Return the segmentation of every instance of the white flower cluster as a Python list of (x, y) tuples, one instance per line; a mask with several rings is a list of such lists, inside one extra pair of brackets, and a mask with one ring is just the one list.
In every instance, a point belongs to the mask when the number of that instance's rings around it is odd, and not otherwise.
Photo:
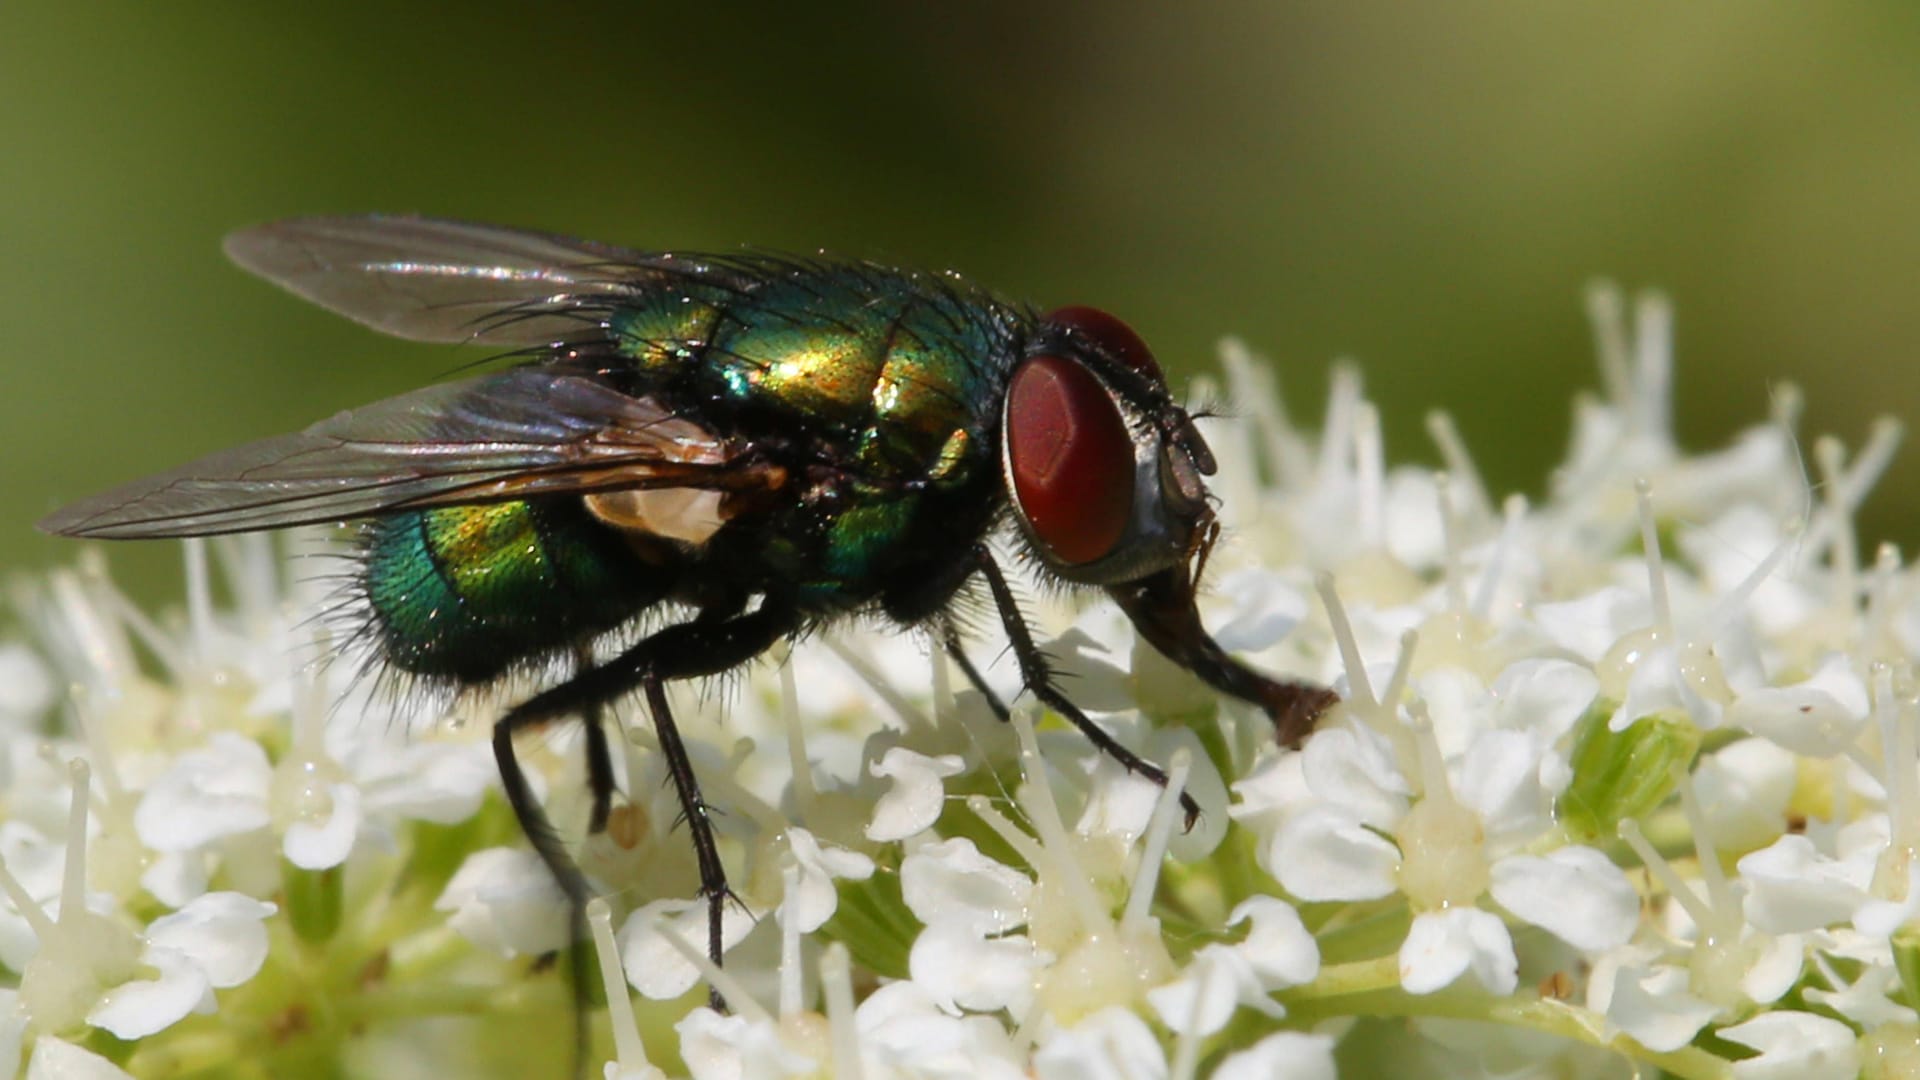
[[(1317, 440), (1290, 423), (1266, 370), (1229, 345), (1227, 395), (1245, 415), (1208, 422), (1227, 537), (1213, 555), (1203, 610), (1221, 645), (1270, 670), (1335, 685), (1344, 699), (1299, 752), (1278, 749), (1264, 716), (1218, 697), (1139, 641), (1117, 609), (1029, 590), (1038, 626), (1070, 695), (1127, 745), (1170, 768), (1169, 790), (1127, 775), (1056, 718), (1025, 707), (1005, 644), (989, 635), (970, 646), (1015, 717), (1006, 725), (915, 636), (857, 626), (752, 667), (727, 687), (681, 687), (674, 696), (738, 900), (727, 907), (724, 971), (708, 962), (696, 867), (644, 713), (622, 708), (616, 765), (625, 801), (576, 854), (601, 893), (588, 914), (609, 1004), (590, 1067), (607, 1077), (1326, 1077), (1336, 1074), (1612, 1076), (1649, 1066), (1683, 1078), (1920, 1076), (1920, 577), (1889, 547), (1860, 562), (1852, 517), (1891, 457), (1899, 429), (1880, 424), (1852, 460), (1829, 438), (1812, 443), (1813, 482), (1803, 474), (1794, 394), (1723, 452), (1683, 456), (1670, 432), (1667, 309), (1600, 290), (1592, 298), (1606, 394), (1577, 404), (1572, 452), (1542, 502), (1493, 501), (1449, 420), (1429, 423), (1446, 469), (1386, 468), (1377, 412), (1343, 368)], [(485, 736), (501, 700), (459, 702), (457, 712), (371, 693), (348, 664), (315, 665), (309, 599), (264, 539), (189, 544), (185, 617), (156, 624), (109, 584), (97, 555), (15, 590), (30, 642), (0, 648), (0, 994), (0, 1056), (34, 1077), (111, 1077), (253, 1065), (269, 1075), (566, 1074), (570, 984), (543, 956), (567, 945), (567, 909), (501, 801)], [(577, 737), (561, 729), (521, 740), (536, 782), (565, 834), (582, 837), (587, 810)], [(1184, 828), (1179, 790), (1204, 810)]]

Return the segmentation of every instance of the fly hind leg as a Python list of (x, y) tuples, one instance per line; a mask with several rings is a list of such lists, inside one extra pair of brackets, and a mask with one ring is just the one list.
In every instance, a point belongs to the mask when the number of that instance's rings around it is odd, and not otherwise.
[[(508, 800), (534, 848), (576, 906), (584, 904), (588, 892), (585, 879), (532, 794), (513, 750), (513, 733), (564, 716), (585, 714), (636, 689), (644, 690), (668, 768), (695, 849), (703, 896), (708, 900), (708, 950), (715, 963), (720, 963), (724, 906), (730, 894), (714, 836), (709, 810), (700, 794), (691, 759), (665, 700), (665, 682), (717, 674), (749, 661), (798, 627), (799, 619), (790, 607), (767, 601), (751, 613), (716, 619), (701, 619), (662, 628), (605, 663), (580, 672), (574, 679), (541, 693), (510, 710), (495, 726), (494, 746)], [(595, 775), (589, 741), (589, 778)], [(611, 765), (604, 774), (611, 793)], [(600, 744), (605, 753), (604, 732)]]

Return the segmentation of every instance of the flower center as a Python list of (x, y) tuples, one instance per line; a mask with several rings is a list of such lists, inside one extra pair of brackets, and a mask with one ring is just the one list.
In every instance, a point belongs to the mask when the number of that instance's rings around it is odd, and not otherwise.
[(1402, 856), (1398, 874), (1401, 887), (1416, 910), (1439, 910), (1462, 904), (1471, 905), (1489, 888), (1489, 865), (1485, 855), (1485, 838), (1478, 816), (1451, 798), (1445, 796), (1424, 798), (1407, 813), (1396, 834)]

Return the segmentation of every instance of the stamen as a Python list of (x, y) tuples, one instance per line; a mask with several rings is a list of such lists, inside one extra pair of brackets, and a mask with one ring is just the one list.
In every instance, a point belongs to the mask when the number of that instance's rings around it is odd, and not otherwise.
[(1803, 522), (1797, 519), (1788, 524), (1783, 538), (1743, 579), (1720, 599), (1701, 625), (1705, 636), (1711, 636), (1730, 627), (1741, 614), (1753, 595), (1786, 557), (1798, 546), (1803, 530)]
[(783, 1020), (800, 1015), (803, 1005), (801, 937), (797, 922), (788, 916), (788, 904), (797, 898), (800, 887), (801, 872), (797, 858), (789, 851), (782, 856), (783, 902), (779, 911), (777, 920), (781, 934), (781, 955), (779, 971), (779, 1014)]
[(1672, 310), (1670, 302), (1661, 294), (1648, 292), (1640, 294), (1635, 305), (1636, 411), (1642, 433), (1668, 438), (1671, 430), (1672, 366)]
[(1279, 486), (1298, 489), (1308, 485), (1313, 471), (1312, 457), (1298, 428), (1294, 426), (1286, 409), (1274, 367), (1252, 353), (1238, 339), (1228, 338), (1221, 343), (1222, 362), (1235, 406), (1249, 411), (1254, 422), (1245, 426), (1257, 432), (1262, 442), (1262, 457), (1270, 478)]
[(965, 802), (969, 809), (987, 825), (1025, 861), (1037, 871), (1048, 861), (1042, 846), (1029, 834), (997, 810), (987, 796), (975, 793), (966, 797)]
[(1151, 920), (1149, 914), (1159, 875), (1166, 855), (1179, 806), (1179, 797), (1185, 789), (1192, 766), (1192, 754), (1186, 746), (1175, 751), (1169, 764), (1167, 782), (1160, 792), (1145, 832), (1141, 858), (1120, 923), (1122, 935), (1146, 930)]
[(1792, 382), (1780, 382), (1772, 387), (1769, 402), (1770, 421), (1781, 429), (1790, 441), (1795, 439), (1804, 409), (1804, 396), (1799, 386)]
[(1635, 480), (1636, 501), (1640, 528), (1649, 581), (1649, 591), (1655, 629), (1667, 644), (1675, 644), (1672, 618), (1656, 521), (1652, 505), (1651, 484), (1645, 477)]
[(1874, 568), (1868, 586), (1868, 601), (1862, 645), (1864, 658), (1870, 661), (1885, 656), (1897, 656), (1901, 650), (1894, 636), (1892, 623), (1908, 591), (1902, 587), (1900, 575), (1902, 560), (1898, 547), (1891, 543), (1882, 543), (1877, 550)]
[(1348, 676), (1348, 705), (1350, 709), (1361, 710), (1375, 708), (1378, 703), (1372, 692), (1351, 624), (1335, 590), (1333, 575), (1324, 571), (1315, 575), (1314, 584), (1326, 610), (1331, 630)]
[(949, 731), (956, 718), (957, 706), (951, 675), (950, 661), (944, 649), (936, 641), (930, 651), (932, 704), (936, 726)]
[(819, 971), (831, 1037), (833, 1076), (861, 1080), (862, 1071), (850, 969), (850, 954), (843, 942), (834, 941), (826, 947), (819, 962)]
[(1485, 483), (1450, 414), (1443, 410), (1433, 410), (1426, 415), (1426, 429), (1440, 452), (1445, 472), (1455, 478), (1463, 506), (1477, 513), (1490, 504)]
[(279, 567), (290, 562), (278, 557), (272, 540), (266, 534), (238, 534), (211, 538), (214, 555), (220, 567), (235, 609), (249, 627), (269, 625), (277, 616), (287, 590), (279, 579)]
[(1815, 457), (1821, 473), (1823, 511), (1808, 532), (1806, 547), (1809, 558), (1819, 558), (1831, 543), (1846, 547), (1846, 557), (1852, 561), (1853, 533), (1852, 517), (1883, 474), (1903, 437), (1904, 429), (1898, 421), (1884, 417), (1871, 424), (1867, 441), (1855, 458), (1851, 468), (1844, 468), (1845, 452), (1838, 440), (1828, 436), (1815, 442)]
[(1670, 770), (1678, 793), (1683, 815), (1688, 822), (1693, 836), (1696, 858), (1711, 906), (1718, 912), (1730, 912), (1739, 909), (1739, 902), (1732, 890), (1713, 844), (1708, 821), (1700, 807), (1690, 773), (1684, 765), (1675, 763)]
[(791, 661), (791, 649), (783, 647), (773, 659), (779, 674), (781, 716), (785, 731), (796, 823), (804, 825), (816, 803), (817, 791), (813, 781), (813, 768), (806, 754), (804, 726), (799, 707), (796, 678)]
[(1468, 611), (1474, 618), (1483, 620), (1488, 618), (1511, 552), (1518, 543), (1520, 526), (1528, 510), (1528, 502), (1524, 496), (1515, 494), (1509, 496), (1502, 504), (1503, 518), (1502, 527), (1475, 591)]
[(1872, 886), (1874, 893), (1888, 899), (1905, 899), (1891, 895), (1894, 890), (1905, 890), (1909, 865), (1920, 852), (1920, 779), (1916, 778), (1915, 760), (1920, 757), (1920, 738), (1912, 712), (1896, 697), (1893, 666), (1877, 661), (1871, 671), (1875, 720), (1881, 735), (1882, 761), (1878, 770), (1886, 791), (1890, 834), (1888, 845), (1881, 857)]
[[(304, 667), (288, 657), (293, 690), (292, 710), (293, 744), (294, 756), (306, 761), (319, 761), (327, 758), (325, 742), (326, 720), (328, 714), (329, 695), (312, 669)], [(330, 635), (322, 627), (314, 634), (314, 645), (318, 655), (326, 655), (330, 645)]]
[(1850, 510), (1857, 510), (1884, 474), (1904, 436), (1904, 424), (1896, 418), (1885, 416), (1875, 419), (1871, 424), (1865, 445), (1861, 448), (1847, 477), (1847, 498)]
[(212, 653), (212, 641), (214, 624), (213, 601), (208, 567), (206, 541), (202, 538), (194, 537), (183, 540), (186, 584), (186, 599), (188, 615), (188, 640), (191, 653), (189, 662), (202, 667), (209, 663)]
[(1829, 551), (1830, 564), (1833, 571), (1833, 586), (1830, 601), (1837, 609), (1850, 609), (1857, 595), (1858, 553), (1851, 508), (1846, 497), (1844, 473), (1845, 454), (1840, 440), (1831, 436), (1824, 436), (1816, 441), (1814, 448), (1815, 459), (1820, 471), (1824, 506), (1831, 544)]
[(1176, 1034), (1174, 1050), (1168, 1073), (1169, 1080), (1197, 1080), (1202, 1037), (1197, 1034), (1199, 1025), (1199, 1014), (1205, 1002), (1204, 994), (1195, 994), (1184, 1030)]
[(1355, 500), (1359, 518), (1358, 523), (1360, 539), (1367, 548), (1377, 548), (1383, 545), (1385, 512), (1384, 501), (1384, 451), (1378, 410), (1372, 403), (1362, 400), (1354, 408), (1354, 432)]
[(928, 717), (884, 678), (865, 657), (836, 637), (825, 637), (826, 647), (863, 681), (896, 715), (910, 731), (927, 731), (931, 726)]
[(1361, 380), (1358, 371), (1350, 362), (1336, 363), (1332, 374), (1327, 411), (1317, 461), (1317, 473), (1312, 486), (1330, 490), (1341, 490), (1347, 486), (1345, 475), (1355, 443), (1355, 413), (1361, 399)]
[(85, 910), (88, 800), (90, 789), (90, 768), (84, 760), (76, 758), (69, 763), (69, 773), (72, 789), (68, 825), (64, 839), (66, 847), (60, 904), (60, 919), (64, 921)]
[(1377, 705), (1378, 719), (1383, 720), (1389, 717), (1403, 694), (1410, 675), (1412, 661), (1419, 641), (1418, 630), (1408, 629), (1401, 634), (1400, 648), (1386, 688)]
[(1451, 494), (1451, 482), (1448, 474), (1441, 472), (1434, 475), (1436, 497), (1441, 525), (1443, 545), (1443, 560), (1442, 569), (1447, 613), (1456, 616), (1464, 613), (1466, 606), (1462, 580), (1461, 557), (1459, 541), (1459, 526)]
[(1630, 407), (1633, 397), (1623, 299), (1620, 289), (1613, 282), (1602, 280), (1591, 284), (1587, 289), (1586, 305), (1595, 340), (1595, 351), (1600, 363), (1602, 382), (1609, 400), (1622, 409)]
[(1084, 926), (1097, 933), (1111, 927), (1105, 908), (1094, 894), (1088, 877), (1073, 857), (1071, 838), (1061, 817), (1049, 783), (1029, 710), (1015, 709), (1011, 718), (1019, 741), (1022, 766), (1028, 781), (1022, 790), (1025, 795), (1023, 805), (1047, 855), (1046, 864), (1034, 866), (1041, 874), (1051, 869), (1069, 897)]
[(1437, 800), (1451, 803), (1456, 802), (1446, 775), (1444, 758), (1431, 723), (1431, 718), (1424, 702), (1412, 702), (1408, 708), (1410, 722), (1407, 726), (1413, 737), (1418, 759), (1418, 769), (1422, 785), (1421, 798), (1428, 800)]
[(621, 1073), (640, 1074), (650, 1066), (637, 1026), (637, 1020), (623, 972), (623, 962), (613, 934), (611, 910), (605, 898), (595, 897), (587, 902), (586, 912), (608, 1005), (608, 1015), (616, 1050), (616, 1059)]
[(1683, 907), (1696, 925), (1704, 929), (1714, 924), (1714, 912), (1679, 876), (1672, 866), (1646, 839), (1634, 819), (1621, 819), (1617, 833), (1632, 849), (1645, 867), (1661, 884), (1668, 894)]

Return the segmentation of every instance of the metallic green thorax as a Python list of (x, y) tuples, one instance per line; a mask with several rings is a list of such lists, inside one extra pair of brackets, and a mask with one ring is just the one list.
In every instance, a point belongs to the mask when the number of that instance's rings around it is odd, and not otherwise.
[(620, 312), (611, 322), (618, 349), (634, 362), (637, 392), (664, 394), (722, 435), (766, 447), (793, 471), (798, 496), (757, 521), (741, 521), (715, 538), (716, 552), (759, 564), (771, 581), (798, 584), (801, 603), (832, 610), (860, 606), (906, 575), (938, 564), (954, 534), (976, 539), (999, 508), (998, 413), (1009, 368), (1029, 317), (954, 279), (904, 273), (863, 264), (792, 264), (747, 262), (754, 283), (746, 292), (707, 286), (697, 273), (655, 301)]
[(574, 346), (562, 363), (586, 364), (629, 395), (659, 399), (733, 449), (786, 470), (787, 484), (776, 496), (742, 510), (698, 549), (643, 543), (591, 517), (576, 496), (402, 512), (369, 525), (365, 588), (392, 660), (408, 670), (475, 682), (521, 659), (554, 652), (618, 625), (663, 596), (779, 594), (818, 614), (880, 606), (908, 619), (932, 612), (947, 598), (939, 587), (1000, 512), (999, 409), (1009, 371), (1032, 319), (951, 278), (909, 274), (861, 264), (737, 260), (688, 266), (686, 273), (608, 305), (605, 342)]

